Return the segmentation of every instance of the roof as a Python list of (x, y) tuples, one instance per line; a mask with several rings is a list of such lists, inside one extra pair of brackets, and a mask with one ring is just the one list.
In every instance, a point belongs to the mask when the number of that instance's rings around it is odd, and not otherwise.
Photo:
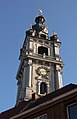
[(68, 84), (70, 85), (67, 85), (63, 87), (62, 88), (55, 91), (49, 94), (47, 94), (47, 95), (40, 98), (34, 101), (33, 100), (25, 101), (20, 102), (18, 105), (8, 110), (1, 113), (0, 115), (0, 119), (9, 119), (11, 117), (21, 113), (22, 112), (23, 112), (34, 107), (39, 105), (40, 104), (44, 103), (50, 100), (54, 99), (54, 98), (66, 93), (77, 88), (77, 85), (73, 84)]
[(0, 114), (0, 119), (8, 119), (13, 116), (20, 113), (20, 111), (30, 102), (26, 101), (28, 102), (24, 101), (22, 102), (20, 102), (19, 105), (12, 108), (1, 113)]
[(24, 110), (26, 110), (36, 106), (40, 104), (44, 103), (53, 99), (59, 96), (61, 96), (61, 95), (66, 93), (77, 88), (77, 85), (73, 84), (68, 84), (70, 85), (67, 85), (53, 92), (42, 97), (37, 99), (37, 100), (34, 101), (29, 104), (27, 108), (24, 108)]

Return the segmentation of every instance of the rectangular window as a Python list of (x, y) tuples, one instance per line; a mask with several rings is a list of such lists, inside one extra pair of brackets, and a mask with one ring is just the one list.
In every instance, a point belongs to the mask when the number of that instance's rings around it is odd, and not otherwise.
[(68, 108), (68, 119), (77, 119), (77, 104), (71, 104), (73, 105), (69, 105)]
[(33, 118), (36, 119), (47, 119), (47, 114), (43, 114), (45, 115), (40, 115), (39, 117)]

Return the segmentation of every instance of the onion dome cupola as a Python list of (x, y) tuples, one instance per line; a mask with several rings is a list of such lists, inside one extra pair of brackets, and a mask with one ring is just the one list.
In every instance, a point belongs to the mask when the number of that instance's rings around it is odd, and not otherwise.
[(30, 30), (26, 31), (26, 34), (31, 36), (35, 36), (41, 38), (48, 39), (48, 30), (45, 24), (45, 19), (42, 14), (42, 11), (40, 9), (40, 15), (35, 18), (35, 22), (37, 22), (35, 24), (31, 26)]

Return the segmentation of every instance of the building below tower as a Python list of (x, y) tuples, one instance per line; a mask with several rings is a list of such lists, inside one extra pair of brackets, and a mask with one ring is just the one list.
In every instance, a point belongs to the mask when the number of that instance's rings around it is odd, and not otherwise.
[(19, 104), (12, 108), (4, 112), (0, 113), (0, 119), (77, 119), (77, 85), (74, 84), (70, 84), (57, 90), (40, 98), (36, 99), (35, 99), (33, 94), (32, 98), (33, 97), (31, 100), (27, 101), (23, 101), (19, 103)]

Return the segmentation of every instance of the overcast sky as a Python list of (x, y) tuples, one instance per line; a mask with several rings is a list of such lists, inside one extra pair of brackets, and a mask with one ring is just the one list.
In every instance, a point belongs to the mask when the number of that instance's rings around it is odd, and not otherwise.
[(39, 14), (39, 10), (40, 8), (43, 12), (43, 15), (46, 19), (46, 25), (48, 26), (49, 32), (49, 37), (52, 33), (53, 35), (53, 29), (56, 33), (57, 32), (59, 38), (62, 43), (60, 53), (64, 63), (63, 76), (63, 85), (66, 85), (70, 83), (74, 83), (77, 84), (77, 0), (0, 0), (0, 112), (1, 112), (15, 106), (16, 100), (17, 83), (16, 78), (15, 80), (17, 70), (19, 65), (19, 60), (18, 60), (20, 48), (21, 48), (25, 37), (25, 31), (30, 28), (30, 26), (33, 22), (34, 24), (35, 17)]

